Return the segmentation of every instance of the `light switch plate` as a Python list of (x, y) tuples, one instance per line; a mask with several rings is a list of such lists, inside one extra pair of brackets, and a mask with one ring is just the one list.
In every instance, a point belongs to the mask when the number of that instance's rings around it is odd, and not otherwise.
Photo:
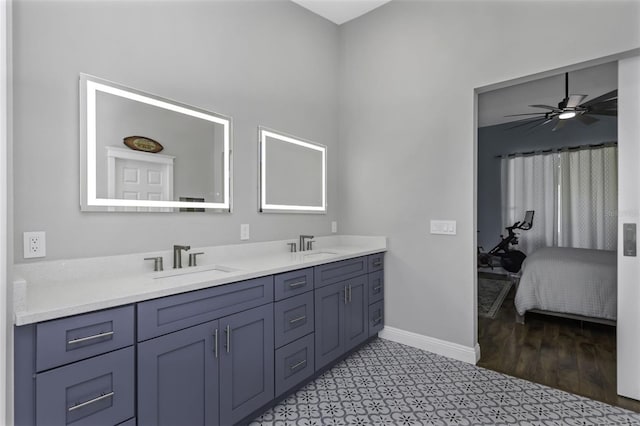
[(331, 224), (331, 232), (333, 233), (337, 233), (337, 221), (332, 221)]
[(456, 220), (430, 220), (430, 233), (433, 234), (452, 235), (456, 235), (457, 232), (456, 227)]
[(250, 228), (249, 224), (241, 224), (240, 233), (240, 239), (243, 240), (249, 240), (250, 238)]
[(636, 223), (623, 223), (623, 255), (627, 256), (636, 257)]

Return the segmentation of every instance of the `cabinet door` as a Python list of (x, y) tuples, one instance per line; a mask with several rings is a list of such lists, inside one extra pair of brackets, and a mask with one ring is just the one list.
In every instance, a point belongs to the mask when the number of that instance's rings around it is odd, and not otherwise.
[(346, 283), (348, 293), (347, 298), (347, 303), (345, 306), (345, 318), (344, 322), (345, 336), (345, 352), (353, 348), (364, 341), (368, 338), (368, 276), (364, 275), (350, 280)]
[(273, 304), (268, 304), (263, 306), (226, 317), (219, 320), (221, 329), (220, 388), (220, 425), (233, 425), (273, 399), (274, 395), (274, 345), (273, 322)]
[(345, 282), (339, 282), (315, 290), (315, 359), (316, 371), (342, 355), (345, 347), (344, 342), (344, 308), (346, 301)]
[(146, 341), (138, 344), (138, 424), (158, 426), (188, 425), (199, 426), (218, 424), (218, 366), (216, 336), (218, 328), (218, 321), (212, 321), (207, 323), (195, 326)]

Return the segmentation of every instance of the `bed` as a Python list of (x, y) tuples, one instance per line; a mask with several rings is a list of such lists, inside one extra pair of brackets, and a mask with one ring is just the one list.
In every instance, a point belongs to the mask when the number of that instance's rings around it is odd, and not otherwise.
[(617, 257), (615, 251), (554, 247), (548, 247), (537, 250), (525, 259), (515, 298), (516, 322), (524, 323), (525, 312), (534, 312), (614, 325), (617, 313)]

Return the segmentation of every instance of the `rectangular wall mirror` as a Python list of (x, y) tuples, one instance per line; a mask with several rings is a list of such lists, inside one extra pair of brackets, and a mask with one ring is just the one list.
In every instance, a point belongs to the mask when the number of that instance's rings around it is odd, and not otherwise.
[(85, 74), (80, 75), (81, 207), (82, 211), (120, 211), (143, 212), (214, 211), (230, 212), (231, 205), (231, 118), (146, 93)]
[(318, 213), (326, 213), (326, 158), (327, 150), (325, 146), (259, 126), (260, 212)]

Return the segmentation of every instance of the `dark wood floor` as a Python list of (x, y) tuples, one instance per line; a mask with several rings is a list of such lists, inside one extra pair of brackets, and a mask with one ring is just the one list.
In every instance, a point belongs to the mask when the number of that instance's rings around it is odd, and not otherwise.
[(516, 324), (514, 302), (515, 289), (512, 287), (495, 319), (479, 317), (478, 326), (478, 337), (481, 350), (481, 358), (477, 365), (482, 367), (584, 396), (635, 411), (640, 413), (640, 402), (616, 395), (616, 336), (615, 327), (527, 313), (525, 325)]

